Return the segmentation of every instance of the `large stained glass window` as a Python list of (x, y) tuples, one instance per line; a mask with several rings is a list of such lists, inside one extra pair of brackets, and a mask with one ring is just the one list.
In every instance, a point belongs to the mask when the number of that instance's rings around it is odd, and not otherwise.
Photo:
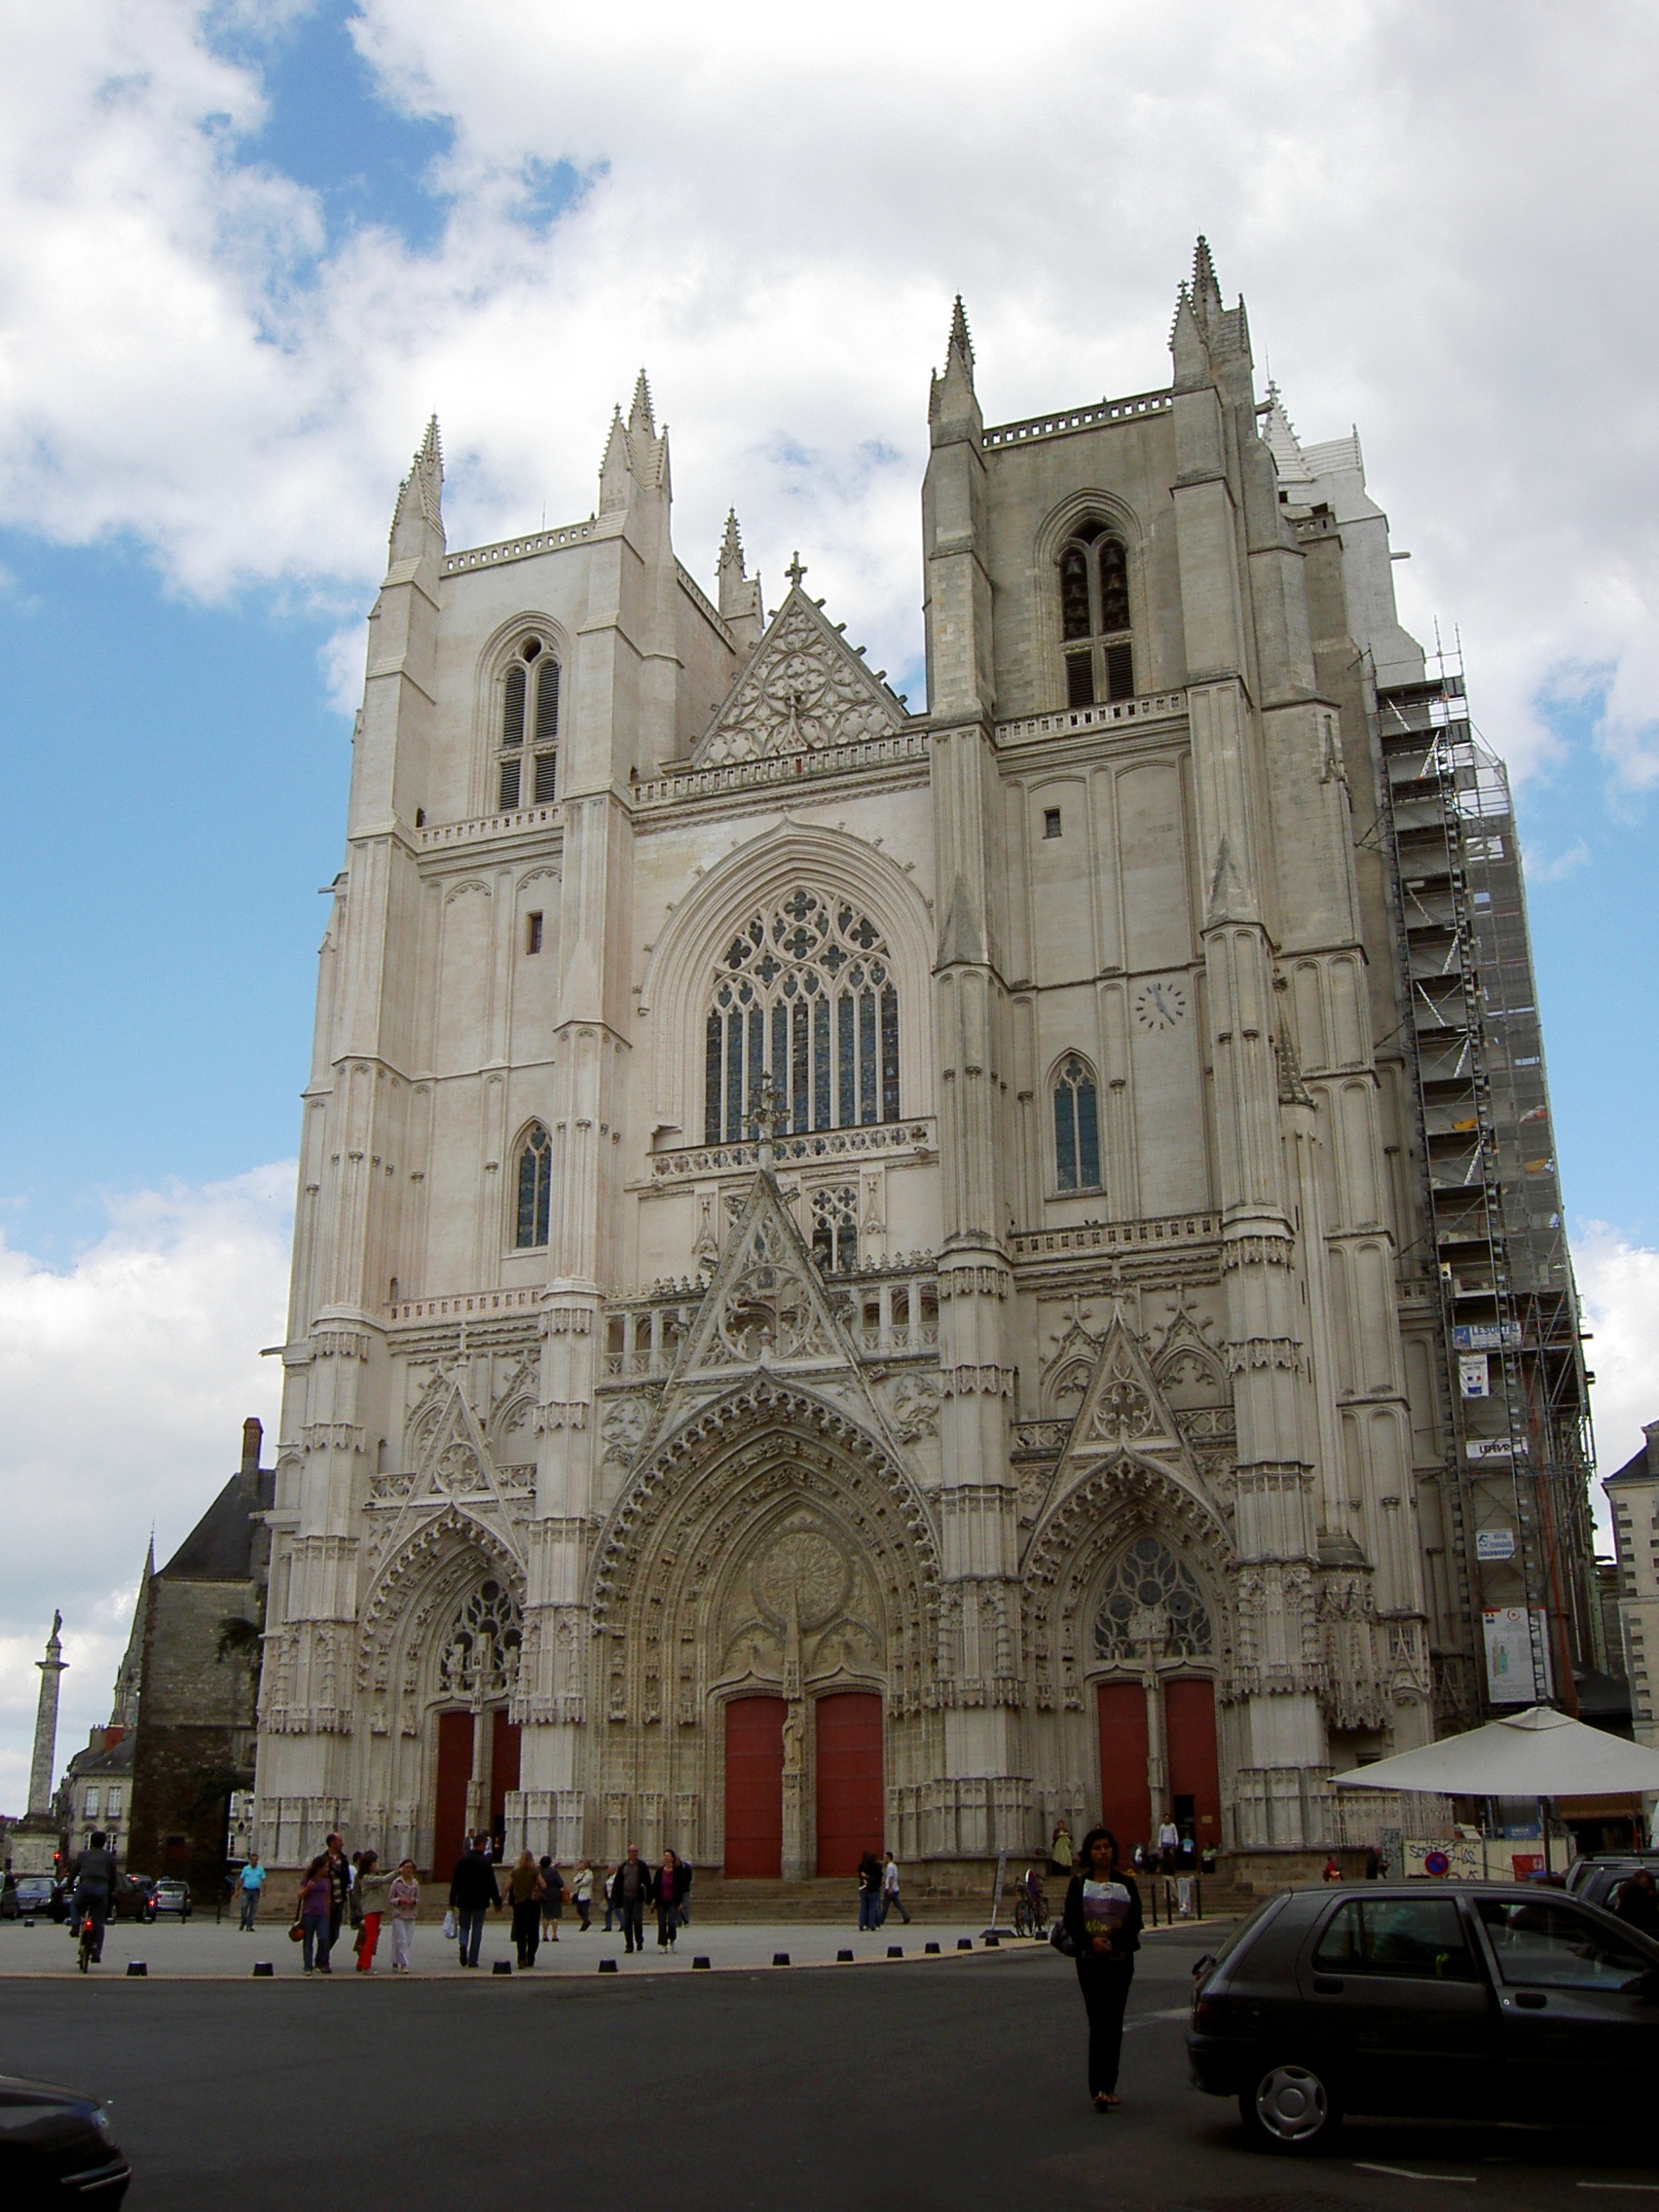
[(770, 1074), (781, 1115), (777, 1133), (790, 1134), (900, 1120), (899, 1006), (889, 951), (881, 931), (852, 903), (798, 886), (770, 907), (756, 911), (727, 944), (717, 967), (705, 1031), (705, 1142), (748, 1141), (760, 1084)]

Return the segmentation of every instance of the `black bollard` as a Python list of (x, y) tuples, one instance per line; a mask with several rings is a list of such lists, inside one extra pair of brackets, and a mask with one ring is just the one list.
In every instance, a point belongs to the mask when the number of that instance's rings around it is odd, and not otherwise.
[(712, 1961), (710, 1957), (705, 1955), (699, 1955), (693, 1957), (692, 1966), (694, 1970), (712, 1970)]
[(840, 1949), (837, 1953), (837, 1963), (851, 1963), (854, 1959), (855, 1953), (849, 1949)]
[(274, 1963), (269, 1961), (257, 1961), (253, 1964), (252, 1972), (253, 1977), (274, 1977)]
[(902, 1945), (889, 1945), (886, 1954), (889, 1959), (902, 1959), (904, 1954)]
[(940, 1944), (936, 1941), (927, 1941), (924, 1947), (926, 1955), (940, 1955)]
[(617, 1972), (617, 1961), (613, 1958), (606, 1958), (601, 1960), (598, 1971), (602, 1973), (613, 1973)]
[(505, 1959), (498, 1959), (493, 1963), (492, 1972), (496, 1975), (510, 1975), (513, 1972), (512, 1962)]
[(788, 1967), (791, 1963), (790, 1955), (786, 1952), (778, 1952), (773, 1954), (772, 1963), (774, 1967)]
[(128, 1961), (126, 1972), (128, 1977), (147, 1977), (147, 1963), (142, 1961)]

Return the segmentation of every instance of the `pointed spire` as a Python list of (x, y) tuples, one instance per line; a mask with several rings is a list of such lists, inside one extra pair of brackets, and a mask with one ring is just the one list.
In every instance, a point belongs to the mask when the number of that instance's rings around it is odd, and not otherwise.
[(628, 430), (635, 432), (643, 431), (648, 437), (655, 437), (655, 425), (651, 398), (645, 369), (642, 366), (636, 384), (628, 421)]
[(419, 558), (427, 548), (428, 535), (436, 537), (438, 553), (443, 551), (442, 493), (444, 476), (439, 425), (435, 413), (429, 419), (423, 440), (415, 454), (409, 474), (401, 484), (390, 534), (389, 556), (390, 562)]
[(962, 296), (959, 292), (955, 297), (947, 351), (947, 361), (952, 354), (961, 355), (971, 380), (974, 361), (974, 355), (970, 331)]
[(1222, 296), (1206, 236), (1200, 234), (1198, 238), (1195, 252), (1192, 290), (1194, 300), (1201, 316), (1211, 305), (1218, 310), (1222, 303)]
[(600, 471), (601, 489), (600, 506), (602, 512), (625, 506), (628, 498), (627, 487), (630, 468), (628, 436), (619, 405), (613, 411)]
[(738, 520), (734, 508), (728, 511), (718, 566), (718, 600), (720, 615), (733, 627), (733, 635), (740, 649), (747, 655), (757, 643), (764, 627), (759, 575), (748, 578)]
[(940, 432), (961, 437), (965, 428), (976, 440), (982, 425), (974, 387), (974, 351), (963, 300), (959, 293), (954, 301), (943, 374), (930, 380), (929, 418), (936, 443), (940, 442)]

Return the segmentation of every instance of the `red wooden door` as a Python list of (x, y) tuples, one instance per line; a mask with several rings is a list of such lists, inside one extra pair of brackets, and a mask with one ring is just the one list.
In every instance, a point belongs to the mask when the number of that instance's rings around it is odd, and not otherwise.
[(473, 1733), (472, 1714), (465, 1713), (450, 1712), (439, 1714), (431, 1879), (447, 1883), (464, 1847), (466, 1790), (471, 1771)]
[(816, 1866), (819, 1877), (855, 1875), (863, 1853), (883, 1851), (885, 1836), (883, 1771), (883, 1713), (881, 1697), (871, 1693), (840, 1693), (820, 1698), (815, 1707), (816, 1746)]
[(782, 1698), (758, 1696), (736, 1699), (725, 1706), (725, 1873), (728, 1877), (776, 1878), (781, 1874), (783, 1730), (787, 1708)]
[(1122, 1862), (1127, 1863), (1134, 1843), (1149, 1841), (1157, 1832), (1151, 1815), (1147, 1774), (1149, 1747), (1145, 1689), (1137, 1681), (1101, 1684), (1098, 1695), (1102, 1822), (1117, 1837)]
[(519, 1788), (521, 1732), (519, 1724), (510, 1722), (504, 1709), (498, 1709), (493, 1714), (490, 1825), (498, 1852), (504, 1833), (504, 1800), (506, 1792)]
[(1192, 1796), (1196, 1819), (1195, 1840), (1200, 1850), (1207, 1843), (1219, 1846), (1221, 1841), (1218, 1755), (1213, 1683), (1203, 1678), (1170, 1680), (1163, 1689), (1171, 1797)]

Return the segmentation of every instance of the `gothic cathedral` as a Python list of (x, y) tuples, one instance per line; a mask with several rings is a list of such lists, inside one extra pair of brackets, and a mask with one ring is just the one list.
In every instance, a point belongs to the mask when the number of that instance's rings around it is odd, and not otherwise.
[(1166, 1817), (1241, 1858), (1332, 1840), (1332, 1772), (1433, 1735), (1437, 1651), (1460, 1634), (1445, 1582), (1448, 1429), (1399, 1038), (1402, 1011), (1376, 839), (1375, 687), (1423, 671), (1394, 613), (1385, 519), (1365, 495), (1356, 439), (1303, 449), (1274, 394), (1258, 401), (1243, 305), (1226, 308), (1202, 241), (1174, 318), (1168, 387), (987, 429), (960, 303), (932, 394), (923, 519), (928, 707), (912, 712), (807, 589), (798, 560), (770, 616), (730, 522), (711, 601), (672, 549), (669, 456), (644, 381), (609, 429), (594, 517), (478, 549), (447, 551), (435, 424), (399, 494), (355, 734), (346, 855), (325, 938), (303, 1139), (259, 1736), (259, 1843), (291, 1865), (330, 1828), (446, 1874), (465, 1828), (569, 1860), (673, 1846), (728, 1876), (843, 1875), (869, 1844), (946, 1869), (1104, 1815), (1127, 1846)]

